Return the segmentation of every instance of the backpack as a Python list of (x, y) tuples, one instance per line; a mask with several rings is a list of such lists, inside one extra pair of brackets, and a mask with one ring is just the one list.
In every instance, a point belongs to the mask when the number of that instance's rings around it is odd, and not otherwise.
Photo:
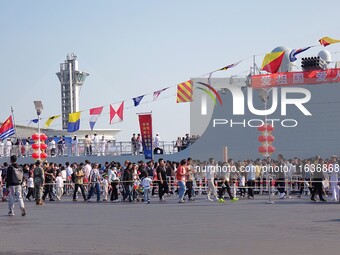
[(23, 180), (23, 169), (21, 168), (19, 168), (11, 166), (12, 170), (12, 180), (13, 184), (22, 184)]

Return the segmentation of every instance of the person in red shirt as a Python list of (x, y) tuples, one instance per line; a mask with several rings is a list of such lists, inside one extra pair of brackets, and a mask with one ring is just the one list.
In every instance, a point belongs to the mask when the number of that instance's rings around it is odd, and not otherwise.
[(179, 166), (178, 167), (176, 173), (176, 179), (178, 183), (179, 189), (178, 193), (179, 197), (179, 203), (183, 203), (185, 202), (183, 199), (186, 190), (185, 183), (186, 169), (186, 165), (187, 163), (185, 159), (182, 159)]

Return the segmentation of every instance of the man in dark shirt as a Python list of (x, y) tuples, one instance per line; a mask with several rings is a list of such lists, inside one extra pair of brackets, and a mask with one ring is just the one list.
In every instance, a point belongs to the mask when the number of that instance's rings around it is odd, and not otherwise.
[(63, 137), (61, 135), (60, 139), (57, 144), (58, 144), (58, 154), (59, 156), (63, 156), (64, 155), (64, 151), (65, 141)]
[(42, 200), (43, 190), (45, 178), (44, 175), (44, 171), (41, 165), (41, 164), (40, 160), (39, 160), (35, 162), (34, 175), (34, 187), (35, 193), (36, 205), (42, 205), (44, 204)]
[(44, 202), (47, 195), (48, 193), (49, 197), (49, 201), (55, 201), (53, 198), (53, 192), (52, 194), (53, 188), (53, 183), (55, 179), (56, 173), (55, 175), (54, 163), (50, 163), (50, 164), (45, 171), (45, 188), (44, 193), (42, 197), (42, 199)]
[(123, 173), (123, 184), (124, 190), (123, 201), (125, 201), (127, 197), (129, 198), (129, 202), (131, 203), (133, 202), (132, 195), (133, 174), (132, 171), (133, 171), (132, 167), (132, 163), (130, 162), (128, 162), (126, 168)]
[(143, 161), (139, 161), (138, 164), (139, 179), (140, 179), (144, 178), (148, 176), (148, 173), (146, 169), (145, 164)]
[(169, 192), (168, 189), (168, 185), (167, 181), (165, 164), (163, 159), (161, 157), (159, 160), (159, 165), (156, 170), (158, 180), (159, 192), (159, 198), (161, 201), (164, 200), (164, 194)]

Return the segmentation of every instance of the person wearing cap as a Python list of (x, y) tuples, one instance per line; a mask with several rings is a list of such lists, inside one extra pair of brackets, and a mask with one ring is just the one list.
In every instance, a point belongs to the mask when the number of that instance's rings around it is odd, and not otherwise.
[(42, 197), (43, 193), (44, 179), (44, 171), (42, 167), (41, 166), (41, 162), (42, 161), (38, 160), (35, 162), (34, 177), (34, 185), (35, 195), (36, 205), (43, 205)]

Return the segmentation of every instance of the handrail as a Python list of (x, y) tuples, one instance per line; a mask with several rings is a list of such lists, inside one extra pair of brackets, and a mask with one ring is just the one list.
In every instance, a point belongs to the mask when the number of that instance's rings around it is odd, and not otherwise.
[[(132, 145), (131, 141), (105, 141), (105, 143), (101, 142), (95, 144), (93, 142), (91, 146), (87, 146), (82, 142), (75, 144), (70, 144), (70, 143), (61, 145), (55, 144), (55, 146), (51, 146), (51, 144), (47, 144), (48, 146), (46, 152), (49, 157), (81, 156), (91, 155), (102, 156), (130, 155), (142, 155), (143, 153), (141, 144), (136, 147), (135, 149)], [(12, 145), (8, 146), (0, 144), (0, 157), (9, 157), (12, 155), (16, 155), (19, 157), (30, 157), (34, 151), (31, 147), (31, 144), (21, 145)], [(163, 154), (171, 154), (175, 153), (179, 151), (184, 148), (176, 148), (176, 141), (160, 141), (160, 145), (159, 148), (163, 150)]]

